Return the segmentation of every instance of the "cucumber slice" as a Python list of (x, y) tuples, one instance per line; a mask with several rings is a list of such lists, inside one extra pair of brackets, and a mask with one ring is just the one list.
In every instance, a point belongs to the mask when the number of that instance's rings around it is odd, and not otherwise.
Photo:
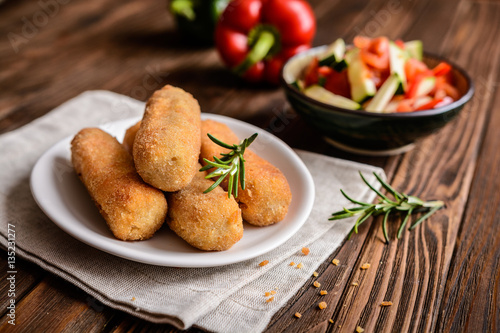
[(430, 77), (426, 77), (420, 81), (416, 89), (415, 97), (425, 96), (427, 95), (434, 89), (435, 85), (435, 77), (431, 76)]
[(383, 84), (373, 98), (366, 107), (366, 111), (372, 112), (381, 113), (385, 111), (389, 103), (394, 96), (400, 85), (400, 80), (399, 75), (395, 73), (390, 76)]
[(407, 81), (405, 72), (404, 67), (407, 57), (404, 51), (400, 48), (392, 41), (389, 44), (389, 48), (390, 70), (391, 74), (398, 74), (400, 81), (400, 86), (398, 89), (397, 93), (404, 93), (407, 88)]
[(422, 41), (418, 40), (414, 40), (405, 43), (405, 48), (407, 55), (411, 58), (418, 59), (416, 60), (422, 61), (423, 57), (423, 45)]
[(334, 94), (322, 87), (318, 85), (313, 85), (305, 89), (304, 94), (307, 96), (326, 104), (347, 109), (356, 110), (360, 108), (360, 105), (352, 100), (342, 96)]
[[(343, 60), (346, 48), (345, 43), (343, 39), (339, 38), (329, 46), (326, 52), (324, 57), (319, 60), (319, 66), (330, 66), (338, 71), (340, 71), (347, 66), (346, 62)], [(339, 68), (340, 70), (336, 69)]]
[(300, 91), (303, 91), (305, 85), (303, 81), (299, 79), (296, 80), (292, 83), (290, 84), (294, 87)]
[(347, 73), (351, 88), (351, 95), (353, 100), (358, 103), (362, 103), (369, 98), (375, 95), (376, 91), (376, 86), (374, 82), (370, 79), (370, 74), (367, 68), (361, 60), (359, 54), (359, 49), (357, 49), (349, 52), (348, 61)]

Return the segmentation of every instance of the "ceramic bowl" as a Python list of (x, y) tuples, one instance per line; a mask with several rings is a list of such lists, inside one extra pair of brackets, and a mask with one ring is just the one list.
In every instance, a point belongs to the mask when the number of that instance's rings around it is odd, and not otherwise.
[(424, 54), (424, 61), (431, 69), (441, 61), (445, 61), (452, 66), (452, 70), (457, 88), (461, 96), (457, 101), (439, 108), (406, 113), (374, 113), (361, 110), (351, 110), (333, 106), (318, 101), (307, 96), (298, 90), (292, 83), (303, 74), (304, 69), (314, 57), (325, 52), (327, 46), (319, 46), (296, 55), (287, 61), (282, 70), (281, 82), (288, 100), (292, 106), (303, 118), (306, 122), (320, 131), (327, 142), (343, 150), (366, 155), (393, 155), (405, 152), (413, 148), (415, 141), (428, 135), (443, 127), (457, 116), (462, 108), (472, 98), (474, 91), (473, 83), (464, 70), (447, 60), (428, 54)]

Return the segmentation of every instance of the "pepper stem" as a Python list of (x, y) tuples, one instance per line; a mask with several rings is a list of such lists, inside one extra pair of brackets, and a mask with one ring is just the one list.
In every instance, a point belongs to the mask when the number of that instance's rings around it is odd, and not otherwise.
[(271, 32), (264, 30), (262, 30), (258, 36), (250, 51), (242, 62), (233, 68), (233, 72), (239, 75), (243, 74), (255, 64), (264, 59), (269, 53), (275, 44), (276, 40), (275, 35)]

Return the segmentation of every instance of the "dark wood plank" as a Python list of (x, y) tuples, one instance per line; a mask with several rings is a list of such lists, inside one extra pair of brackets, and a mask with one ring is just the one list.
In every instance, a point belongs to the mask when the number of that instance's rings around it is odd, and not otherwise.
[(0, 320), (0, 331), (19, 332), (99, 332), (106, 326), (107, 320), (110, 315), (111, 309), (105, 307), (92, 297), (86, 294), (76, 287), (54, 276), (50, 275), (16, 304), (16, 325), (14, 326), (8, 323), (9, 318), (4, 316)]
[[(485, 138), (479, 157), (473, 179), (469, 198), (450, 267), (445, 290), (437, 321), (437, 331), (472, 332), (497, 332), (500, 328), (500, 209), (500, 155), (498, 151), (498, 144), (500, 140), (500, 114), (494, 110), (489, 115)], [(499, 68), (498, 62), (487, 77), (476, 81), (478, 96), (484, 96), (484, 103), (493, 110), (500, 103)], [(484, 11), (493, 11), (499, 15), (499, 6), (489, 6), (485, 4), (480, 8)]]

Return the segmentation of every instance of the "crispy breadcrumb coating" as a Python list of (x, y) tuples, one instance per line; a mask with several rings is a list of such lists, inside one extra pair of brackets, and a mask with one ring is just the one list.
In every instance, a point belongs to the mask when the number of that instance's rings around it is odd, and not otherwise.
[[(243, 219), (251, 224), (259, 226), (267, 226), (278, 222), (284, 219), (287, 213), (292, 197), (289, 185), (285, 177), (280, 170), (267, 161), (263, 159), (249, 149), (247, 149), (244, 155), (245, 161), (245, 182), (246, 186), (244, 191), (240, 188), (236, 199), (239, 203), (242, 213)], [(229, 144), (238, 144), (240, 140), (236, 136), (226, 125), (212, 120), (202, 120), (201, 141), (201, 147), (200, 160), (204, 165), (203, 158), (213, 160), (213, 156), (219, 157), (221, 153), (226, 153), (229, 151), (217, 145), (208, 138), (207, 133), (210, 133), (218, 139)], [(225, 181), (220, 185), (227, 190), (227, 182)]]
[[(243, 227), (241, 213), (237, 203), (232, 197), (228, 198), (227, 193), (219, 186), (207, 194), (202, 193), (213, 184), (213, 180), (205, 179), (206, 172), (197, 172), (191, 183), (178, 192), (168, 193), (167, 198), (169, 205), (168, 220), (168, 224), (173, 231), (191, 245), (199, 249), (207, 251), (221, 251), (229, 249), (243, 237)], [(201, 168), (201, 165), (197, 164), (197, 169)]]
[(200, 148), (200, 108), (198, 103), (192, 95), (179, 88), (168, 85), (154, 93), (147, 103), (144, 115), (133, 145), (133, 152), (134, 160), (137, 171), (144, 181), (164, 191), (171, 192), (178, 191), (190, 183), (196, 173)]
[(107, 133), (97, 128), (87, 128), (80, 131), (74, 138), (71, 144), (72, 160), (73, 166), (108, 225), (115, 237), (122, 240), (142, 240), (150, 238), (162, 225), (167, 213), (167, 204), (164, 194), (159, 190), (148, 185), (140, 178), (135, 169), (132, 157), (122, 145), (113, 137)]

